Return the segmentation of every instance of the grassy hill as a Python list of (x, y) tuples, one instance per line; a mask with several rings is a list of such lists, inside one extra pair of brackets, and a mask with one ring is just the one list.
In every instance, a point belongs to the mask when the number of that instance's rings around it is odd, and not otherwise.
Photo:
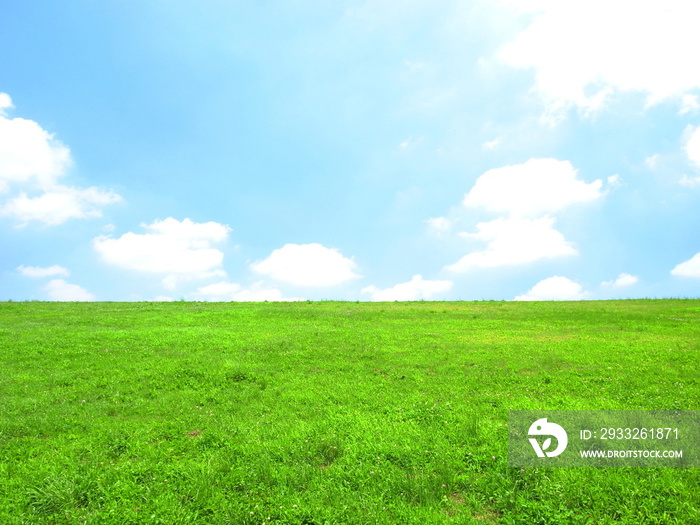
[(700, 300), (638, 300), (596, 302), (240, 303), (0, 303), (0, 522), (8, 524), (141, 524), (277, 524), (622, 523), (700, 523), (700, 468), (512, 468), (507, 465), (507, 422), (510, 409), (577, 410), (583, 409), (700, 410)]

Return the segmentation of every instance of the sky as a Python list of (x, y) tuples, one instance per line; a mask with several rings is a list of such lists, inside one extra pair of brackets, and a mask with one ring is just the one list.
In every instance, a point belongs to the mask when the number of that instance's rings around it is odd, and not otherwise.
[(700, 296), (700, 70), (698, 64), (700, 4), (695, 0), (148, 0), (133, 2), (118, 0), (4, 0), (0, 6), (0, 300), (100, 301), (465, 300), (582, 300)]

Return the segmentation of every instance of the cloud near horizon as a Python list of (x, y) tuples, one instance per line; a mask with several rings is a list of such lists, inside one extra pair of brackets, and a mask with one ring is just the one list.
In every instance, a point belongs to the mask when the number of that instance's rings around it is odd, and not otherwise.
[(630, 274), (625, 273), (621, 273), (615, 280), (607, 281), (601, 283), (602, 286), (607, 287), (613, 287), (617, 288), (621, 287), (630, 286), (638, 283), (639, 279), (638, 277)]
[(106, 235), (101, 235), (93, 239), (93, 247), (104, 262), (122, 268), (148, 274), (159, 274), (163, 276), (163, 285), (172, 290), (179, 282), (227, 275), (222, 268), (224, 253), (211, 245), (225, 241), (231, 229), (225, 225), (214, 222), (196, 223), (187, 218), (181, 221), (169, 217), (163, 220), (157, 220), (150, 224), (140, 224), (148, 233), (140, 234), (129, 232), (117, 238)]
[(94, 301), (96, 297), (81, 286), (69, 283), (62, 279), (53, 279), (43, 288), (47, 295), (49, 300), (54, 301)]
[(261, 302), (265, 301), (276, 302), (285, 302), (300, 301), (304, 300), (303, 298), (291, 297), (285, 297), (283, 293), (278, 289), (268, 287), (265, 283), (261, 282), (254, 283), (251, 287), (245, 288), (239, 284), (226, 281), (215, 283), (198, 288), (196, 292), (190, 295), (190, 299), (212, 302), (228, 301), (241, 302)]
[(317, 243), (309, 244), (286, 244), (282, 248), (276, 249), (266, 258), (250, 265), (251, 269), (256, 273), (267, 276), (275, 280), (302, 287), (322, 287), (335, 286), (362, 277), (354, 272), (358, 266), (352, 259), (344, 257), (336, 248), (329, 248)]
[(584, 291), (581, 285), (565, 277), (559, 276), (553, 276), (539, 282), (523, 295), (517, 296), (512, 300), (517, 301), (557, 301), (580, 300), (588, 298), (590, 294)]
[(372, 301), (380, 302), (397, 301), (406, 301), (433, 300), (435, 296), (449, 291), (453, 285), (452, 281), (440, 280), (424, 280), (421, 275), (414, 275), (410, 282), (401, 283), (389, 288), (384, 289), (380, 289), (374, 286), (369, 286), (362, 289), (361, 293), (370, 295)]

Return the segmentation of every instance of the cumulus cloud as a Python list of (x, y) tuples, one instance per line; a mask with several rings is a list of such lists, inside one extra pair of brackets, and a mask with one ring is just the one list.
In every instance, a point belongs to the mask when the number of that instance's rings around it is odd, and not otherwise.
[(554, 226), (556, 220), (551, 217), (542, 217), (535, 219), (509, 218), (500, 218), (492, 221), (477, 223), (477, 233), (465, 233), (459, 234), (465, 238), (484, 242), (488, 245), (485, 250), (469, 253), (454, 264), (446, 267), (448, 271), (458, 272), (497, 267), (522, 265), (545, 259), (551, 259), (568, 256), (577, 255), (577, 251)]
[[(554, 226), (556, 221), (553, 215), (575, 204), (594, 201), (603, 195), (601, 179), (588, 183), (577, 179), (577, 171), (570, 162), (547, 158), (533, 158), (524, 163), (491, 169), (482, 174), (464, 198), (462, 204), (466, 207), (479, 208), (504, 215), (498, 219), (477, 223), (475, 233), (464, 232), (459, 234), (463, 238), (487, 243), (485, 249), (467, 254), (454, 264), (445, 267), (448, 271), (463, 272), (479, 269), (529, 264), (541, 260), (577, 255), (577, 250)], [(620, 176), (613, 175), (607, 180), (611, 188), (620, 184)]]
[(442, 280), (424, 280), (421, 275), (414, 275), (410, 281), (398, 284), (390, 288), (380, 289), (374, 286), (369, 286), (362, 289), (360, 293), (370, 294), (372, 301), (407, 301), (428, 300), (433, 298), (437, 295), (449, 291), (453, 285), (452, 281)]
[(49, 267), (37, 267), (20, 265), (17, 269), (21, 275), (28, 277), (38, 278), (54, 276), (67, 276), (71, 273), (67, 269), (58, 265), (54, 265)]
[(47, 132), (36, 122), (20, 118), (9, 119), (0, 113), (0, 190), (6, 192), (11, 184), (30, 183), (41, 188), (51, 187), (58, 179), (64, 175), (71, 162), (70, 150), (51, 134)]
[(635, 284), (639, 281), (638, 277), (626, 273), (622, 273), (614, 280), (606, 281), (600, 284), (603, 286), (608, 287), (621, 287), (630, 286)]
[(489, 170), (479, 177), (470, 192), (465, 196), (463, 204), (468, 207), (482, 208), (489, 211), (506, 213), (518, 217), (533, 217), (557, 212), (576, 203), (592, 201), (602, 196), (602, 180), (597, 180), (589, 184), (577, 179), (577, 172), (570, 162), (547, 158), (529, 160), (522, 164), (501, 167)]
[(97, 217), (101, 216), (101, 207), (121, 201), (121, 197), (112, 191), (104, 191), (95, 187), (79, 188), (59, 184), (59, 180), (64, 177), (72, 162), (69, 149), (34, 121), (21, 118), (7, 118), (6, 110), (13, 107), (9, 95), (0, 92), (0, 196), (0, 215), (11, 218), (23, 225), (31, 221), (36, 221), (51, 226), (60, 224), (70, 219)]
[(515, 297), (513, 301), (554, 301), (581, 300), (588, 297), (589, 293), (584, 291), (581, 285), (567, 278), (559, 276), (553, 276), (539, 282), (529, 290), (526, 294)]
[(285, 297), (281, 291), (275, 288), (270, 288), (261, 282), (253, 284), (250, 288), (245, 288), (239, 284), (226, 281), (216, 283), (200, 287), (191, 297), (197, 300), (212, 301), (260, 302), (265, 301), (273, 302), (286, 301), (300, 301), (305, 299), (294, 297)]
[(251, 264), (251, 269), (257, 273), (268, 276), (276, 280), (299, 286), (308, 286), (317, 287), (338, 285), (360, 277), (355, 271), (357, 265), (353, 260), (345, 257), (336, 249), (328, 248), (316, 243), (299, 245), (295, 244), (287, 244), (281, 248), (275, 250), (266, 258), (261, 261)]
[(93, 301), (94, 297), (92, 294), (83, 288), (81, 286), (69, 283), (62, 279), (52, 279), (44, 288), (49, 299), (53, 301)]
[(129, 232), (117, 238), (106, 235), (101, 235), (93, 239), (93, 246), (104, 262), (123, 268), (145, 273), (164, 275), (163, 285), (167, 288), (173, 289), (179, 282), (216, 276), (225, 276), (222, 266), (224, 254), (211, 245), (225, 241), (230, 230), (228, 226), (214, 222), (196, 223), (187, 218), (181, 222), (171, 217), (164, 220), (157, 220), (150, 224), (141, 224), (147, 233), (140, 234)]
[(687, 261), (681, 263), (676, 266), (672, 269), (670, 273), (675, 276), (687, 277), (696, 278), (700, 278), (700, 253), (698, 253)]
[(667, 0), (663, 2), (615, 0), (594, 0), (571, 2), (544, 0), (510, 0), (500, 3), (533, 16), (530, 25), (500, 51), (500, 58), (515, 68), (533, 68), (536, 78), (536, 89), (546, 101), (551, 111), (560, 112), (576, 106), (586, 113), (600, 109), (611, 94), (618, 92), (638, 92), (646, 94), (648, 106), (670, 98), (682, 101), (683, 107), (694, 107), (691, 100), (681, 98), (700, 86), (700, 70), (695, 67), (696, 51), (700, 46), (700, 32), (696, 31), (700, 7), (696, 0)]

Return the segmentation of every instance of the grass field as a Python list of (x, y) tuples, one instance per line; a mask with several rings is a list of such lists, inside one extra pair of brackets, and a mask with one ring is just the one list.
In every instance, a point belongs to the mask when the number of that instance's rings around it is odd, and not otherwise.
[(7, 524), (282, 524), (459, 524), (700, 523), (700, 468), (510, 468), (507, 464), (507, 422), (509, 409), (678, 409), (700, 410), (700, 300), (636, 300), (630, 301), (555, 303), (476, 302), (360, 303), (326, 302), (278, 303), (0, 303), (0, 523)]

